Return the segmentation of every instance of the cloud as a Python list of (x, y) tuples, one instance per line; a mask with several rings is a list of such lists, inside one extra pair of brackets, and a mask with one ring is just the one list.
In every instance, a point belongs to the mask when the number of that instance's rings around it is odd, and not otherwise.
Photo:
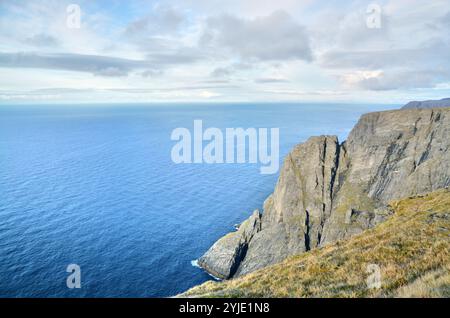
[[(432, 6), (428, 6), (420, 2), (411, 3), (402, 1), (394, 1), (382, 7), (381, 16), (382, 25), (380, 29), (372, 29), (365, 26), (366, 15), (362, 7), (357, 10), (331, 15), (331, 20), (320, 19), (327, 22), (312, 31), (315, 47), (319, 52), (317, 62), (319, 66), (337, 77), (346, 89), (354, 89), (370, 91), (399, 90), (408, 90), (428, 88), (433, 88), (441, 82), (450, 81), (450, 37), (448, 31), (449, 14), (444, 12), (448, 12), (448, 2), (438, 1)], [(316, 42), (317, 34), (325, 36)]]
[(0, 101), (25, 101), (60, 100), (65, 99), (81, 101), (87, 98), (106, 98), (114, 100), (131, 100), (136, 98), (142, 100), (157, 97), (163, 97), (169, 99), (176, 100), (187, 97), (195, 98), (200, 100), (216, 98), (223, 95), (215, 90), (218, 88), (236, 88), (233, 86), (212, 86), (200, 85), (198, 86), (185, 86), (158, 88), (136, 88), (122, 87), (95, 89), (93, 88), (82, 88), (78, 89), (70, 88), (50, 88), (30, 90), (22, 90), (12, 91), (0, 90)]
[(180, 28), (185, 21), (184, 15), (180, 12), (171, 7), (165, 7), (157, 6), (151, 13), (137, 19), (131, 22), (127, 27), (124, 33), (129, 36), (146, 35), (144, 36), (154, 35), (158, 35), (158, 36), (176, 33), (180, 30)]
[(238, 72), (251, 70), (255, 68), (255, 65), (251, 63), (245, 62), (240, 62), (236, 63), (233, 63), (229, 65), (225, 66), (221, 66), (216, 68), (211, 72), (210, 76), (215, 78), (219, 78), (230, 77), (236, 73)]
[(369, 69), (375, 69), (387, 67), (407, 67), (411, 68), (426, 65), (434, 65), (441, 66), (450, 64), (448, 57), (450, 54), (450, 45), (440, 41), (423, 47), (401, 49), (356, 51), (348, 51), (340, 50), (330, 51), (324, 54), (320, 59), (322, 66), (333, 68), (340, 68), (353, 67)]
[(148, 69), (140, 73), (141, 76), (145, 78), (161, 76), (163, 73), (164, 72), (160, 69)]
[(218, 97), (222, 95), (220, 94), (215, 92), (209, 91), (201, 91), (199, 95), (198, 95), (199, 97), (209, 99), (209, 98)]
[(428, 88), (432, 88), (440, 82), (450, 81), (450, 61), (447, 56), (450, 56), (450, 46), (444, 42), (440, 41), (423, 47), (419, 47), (407, 49), (398, 49), (374, 51), (341, 51), (329, 52), (321, 58), (322, 66), (334, 69), (343, 70), (343, 75), (339, 76), (342, 83), (349, 88), (353, 87), (362, 89), (375, 91), (401, 89)]
[(233, 72), (230, 68), (220, 67), (218, 67), (211, 72), (211, 76), (214, 77), (225, 77), (230, 76)]
[(32, 36), (26, 39), (26, 42), (37, 47), (55, 47), (59, 45), (60, 44), (59, 40), (52, 36), (47, 34), (40, 33)]
[(90, 73), (94, 75), (109, 77), (116, 77), (127, 76), (130, 72), (141, 69), (145, 70), (141, 74), (144, 76), (154, 76), (162, 73), (162, 68), (177, 64), (192, 63), (199, 59), (197, 56), (186, 54), (157, 54), (149, 55), (147, 59), (143, 60), (135, 60), (108, 56), (62, 53), (47, 54), (39, 53), (21, 53), (0, 53), (0, 67), (17, 68), (33, 68), (55, 70), (63, 70)]
[(4, 75), (0, 79), (4, 99), (14, 97), (26, 99), (25, 91), (54, 87), (81, 88), (92, 87), (93, 91), (74, 91), (34, 92), (29, 95), (35, 99), (58, 96), (69, 101), (84, 96), (95, 99), (115, 100), (109, 96), (131, 99), (199, 98), (211, 96), (220, 100), (308, 99), (312, 96), (332, 100), (349, 92), (363, 96), (380, 96), (385, 99), (402, 94), (442, 94), (450, 82), (450, 9), (448, 0), (436, 0), (431, 4), (422, 0), (402, 0), (382, 1), (382, 29), (369, 29), (366, 24), (368, 1), (345, 0), (323, 4), (313, 0), (232, 0), (224, 2), (217, 0), (167, 0), (162, 3), (137, 0), (125, 2), (112, 1), (108, 6), (86, 0), (80, 0), (82, 26), (79, 30), (66, 27), (66, 7), (71, 1), (48, 0), (7, 2), (0, 0), (0, 69)]
[(189, 22), (186, 12), (170, 6), (157, 4), (153, 6), (150, 12), (138, 18), (127, 24), (123, 32), (122, 38), (124, 42), (130, 44), (150, 62), (160, 69), (175, 65), (187, 65), (195, 63), (201, 60), (206, 61), (207, 59), (204, 52), (190, 42), (190, 38), (192, 35), (189, 31), (192, 26)]
[(304, 27), (298, 24), (290, 15), (283, 11), (277, 11), (268, 16), (251, 19), (244, 19), (229, 15), (223, 15), (208, 19), (206, 25), (206, 29), (201, 39), (201, 45), (208, 47), (214, 47), (217, 49), (226, 49), (232, 54), (236, 53), (243, 59), (255, 59), (264, 61), (273, 60), (301, 60), (312, 61), (312, 54), (308, 36)]
[(186, 59), (188, 55), (191, 60), (198, 58), (193, 55), (200, 55), (200, 51), (192, 45), (189, 45), (188, 40), (183, 37), (187, 36), (189, 39), (189, 27), (193, 27), (189, 23), (186, 12), (172, 7), (158, 4), (153, 6), (150, 12), (134, 20), (128, 24), (123, 32), (123, 41), (130, 43), (146, 54), (159, 55), (166, 55), (171, 54), (174, 58), (179, 55), (179, 59)]
[(450, 27), (450, 11), (448, 12), (440, 18), (439, 23), (441, 25), (445, 27)]
[(67, 53), (53, 54), (25, 53), (0, 53), (0, 67), (21, 68), (33, 68), (57, 70), (64, 70), (91, 73), (95, 75), (108, 76), (126, 76), (131, 70), (148, 66), (146, 61), (140, 61), (113, 57), (94, 55), (71, 54)]
[(202, 53), (197, 50), (193, 49), (193, 50), (186, 49), (184, 50), (180, 50), (168, 51), (164, 53), (151, 53), (147, 54), (147, 58), (149, 62), (153, 63), (155, 65), (166, 66), (168, 65), (191, 64), (201, 60), (205, 60), (206, 58)]
[(424, 88), (428, 88), (433, 87), (442, 81), (450, 80), (449, 72), (447, 72), (432, 70), (413, 70), (391, 69), (387, 71), (366, 71), (347, 74), (342, 77), (343, 82), (350, 87), (356, 87), (368, 90), (379, 91), (403, 89)]
[(255, 83), (265, 84), (266, 83), (285, 83), (290, 82), (286, 79), (282, 78), (259, 78), (254, 80)]
[(154, 88), (150, 89), (146, 88), (120, 88), (102, 89), (105, 90), (109, 90), (117, 92), (128, 93), (132, 94), (137, 93), (143, 93), (162, 92), (166, 92), (189, 91), (208, 91), (218, 89), (232, 89), (237, 87), (233, 85), (190, 85), (188, 86), (175, 86), (160, 88)]
[(46, 94), (48, 95), (42, 94), (44, 95), (32, 94), (12, 94), (8, 92), (9, 93), (3, 94), (0, 93), (0, 100), (5, 101), (42, 101), (55, 100), (60, 98), (62, 96), (58, 95), (52, 95)]

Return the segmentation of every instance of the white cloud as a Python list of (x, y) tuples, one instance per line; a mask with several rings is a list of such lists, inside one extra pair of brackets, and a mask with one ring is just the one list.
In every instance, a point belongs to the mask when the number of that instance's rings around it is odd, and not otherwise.
[(283, 11), (276, 11), (267, 16), (250, 19), (244, 19), (229, 15), (222, 15), (218, 17), (208, 18), (206, 28), (202, 38), (202, 44), (207, 47), (211, 46), (221, 50), (228, 50), (231, 54), (236, 53), (244, 60), (252, 59), (265, 60), (287, 60), (296, 59), (312, 61), (312, 53), (309, 44), (309, 39), (304, 27), (297, 23), (290, 15)]
[(224, 2), (217, 0), (167, 0), (150, 5), (147, 1), (114, 2), (104, 5), (87, 0), (78, 1), (82, 10), (82, 28), (69, 30), (66, 25), (66, 7), (71, 1), (37, 0), (31, 1), (0, 2), (1, 17), (0, 22), (0, 83), (2, 100), (50, 99), (67, 100), (199, 100), (285, 100), (312, 99), (336, 100), (362, 98), (369, 100), (392, 100), (404, 98), (435, 98), (434, 94), (450, 93), (448, 86), (450, 79), (450, 3), (446, 0), (427, 1), (417, 0), (400, 0), (382, 1), (382, 29), (369, 29), (366, 25), (366, 8), (371, 1), (343, 1), (335, 2), (283, 0), (232, 0)]

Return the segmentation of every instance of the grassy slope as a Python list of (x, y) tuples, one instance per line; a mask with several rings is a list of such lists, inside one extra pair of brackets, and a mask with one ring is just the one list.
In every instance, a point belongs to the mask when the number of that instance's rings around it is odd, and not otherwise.
[[(391, 206), (395, 212), (390, 219), (376, 227), (348, 240), (292, 257), (279, 264), (263, 269), (242, 277), (223, 282), (208, 282), (192, 289), (181, 296), (208, 297), (450, 297), (450, 190), (442, 190), (426, 195), (392, 202)], [(369, 275), (366, 271), (368, 264), (377, 264), (381, 270), (382, 285), (380, 290), (368, 289), (366, 280)]]

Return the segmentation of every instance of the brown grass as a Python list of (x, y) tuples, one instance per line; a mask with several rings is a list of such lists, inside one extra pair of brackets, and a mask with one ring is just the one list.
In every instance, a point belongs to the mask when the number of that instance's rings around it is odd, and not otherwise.
[[(376, 227), (346, 241), (337, 242), (329, 246), (291, 257), (281, 263), (232, 280), (221, 282), (209, 282), (193, 288), (180, 296), (207, 297), (450, 297), (450, 193), (447, 189), (425, 195), (392, 202), (391, 206), (395, 212), (390, 219)], [(366, 282), (368, 277), (367, 268), (369, 264), (378, 265), (381, 271), (381, 289), (369, 289)]]

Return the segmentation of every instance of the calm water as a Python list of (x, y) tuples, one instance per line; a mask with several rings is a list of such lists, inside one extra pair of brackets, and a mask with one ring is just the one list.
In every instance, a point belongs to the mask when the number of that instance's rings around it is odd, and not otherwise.
[[(292, 146), (312, 135), (335, 134), (344, 139), (361, 114), (369, 111), (393, 108), (380, 105), (255, 105), (238, 105), (166, 105), (138, 106), (134, 105), (96, 106), (0, 106), (0, 296), (17, 297), (149, 297), (174, 295), (211, 278), (201, 270), (191, 265), (191, 261), (202, 255), (212, 243), (249, 215), (256, 208), (260, 208), (264, 199), (272, 190), (278, 175), (260, 175), (258, 165), (174, 165), (169, 154), (174, 143), (170, 139), (171, 130), (178, 127), (192, 128), (194, 119), (202, 119), (204, 127), (280, 127), (280, 152), (283, 157)], [(72, 262), (81, 266), (82, 288), (70, 290), (66, 286), (66, 266)]]

